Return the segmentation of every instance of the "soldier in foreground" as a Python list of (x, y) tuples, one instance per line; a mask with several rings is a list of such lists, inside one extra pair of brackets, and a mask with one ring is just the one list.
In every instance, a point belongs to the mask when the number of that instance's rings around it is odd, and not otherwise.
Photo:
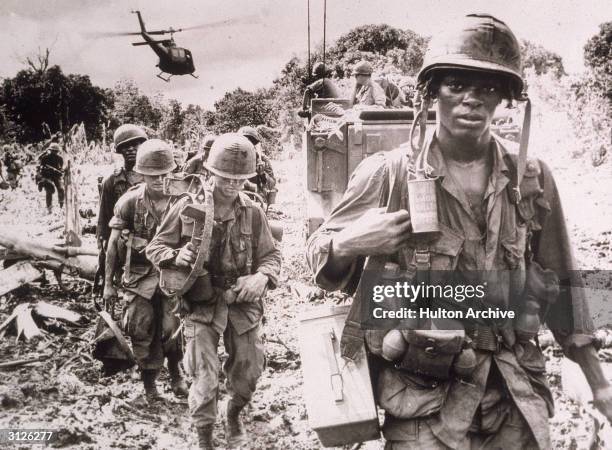
[(180, 343), (176, 331), (179, 326), (179, 321), (172, 311), (173, 306), (170, 299), (164, 298), (158, 287), (159, 273), (145, 257), (144, 250), (154, 235), (165, 213), (170, 198), (163, 193), (163, 180), (175, 167), (172, 150), (165, 142), (154, 138), (140, 145), (136, 154), (133, 170), (143, 177), (144, 182), (131, 188), (116, 202), (113, 218), (108, 222), (111, 230), (107, 248), (104, 294), (105, 303), (111, 303), (118, 293), (112, 281), (120, 259), (119, 254), (125, 252), (125, 265), (122, 282), (126, 307), (123, 320), (123, 326), (126, 333), (132, 340), (133, 353), (139, 366), (147, 400), (154, 401), (160, 396), (156, 386), (156, 379), (163, 364), (164, 356), (167, 356), (172, 391), (177, 396), (187, 396), (187, 386), (180, 372), (179, 363), (182, 356)]
[(381, 86), (372, 80), (372, 66), (366, 61), (361, 61), (354, 66), (352, 74), (355, 78), (355, 84), (352, 99), (352, 105), (355, 106), (359, 105), (363, 107), (385, 108), (386, 102), (386, 98), (385, 93)]
[[(379, 405), (385, 410), (384, 434), (387, 449), (508, 448), (551, 448), (548, 421), (554, 410), (545, 370), (545, 360), (539, 347), (534, 341), (540, 323), (536, 305), (549, 291), (537, 286), (538, 270), (576, 285), (572, 256), (559, 196), (550, 170), (541, 161), (529, 161), (517, 196), (517, 167), (521, 167), (521, 157), (512, 157), (489, 130), (496, 107), (504, 100), (520, 99), (522, 88), (520, 48), (515, 36), (504, 23), (488, 15), (470, 15), (445, 34), (433, 38), (418, 78), (425, 115), (429, 102), (436, 102), (439, 125), (420, 150), (435, 179), (439, 232), (428, 239), (412, 231), (416, 216), (410, 216), (405, 189), (409, 168), (416, 169), (401, 149), (375, 155), (363, 161), (354, 173), (341, 203), (308, 242), (308, 259), (318, 285), (329, 290), (344, 288), (354, 293), (363, 271), (375, 271), (394, 261), (407, 276), (433, 276), (447, 270), (470, 279), (482, 272), (500, 278), (486, 289), (485, 304), (508, 309), (514, 301), (519, 318), (509, 322), (461, 322), (475, 356), (469, 372), (419, 374), (409, 362), (432, 361), (426, 357), (438, 344), (434, 337), (427, 350), (413, 341), (394, 363), (374, 356)], [(612, 390), (602, 371), (594, 345), (593, 326), (582, 292), (564, 287), (545, 319), (567, 356), (579, 364), (593, 392), (595, 405), (608, 419), (612, 419)], [(352, 310), (346, 323), (341, 341), (342, 355), (353, 359), (365, 341), (372, 354), (381, 355), (373, 339), (377, 336), (360, 328), (363, 318)], [(367, 292), (357, 288), (354, 302), (370, 302)], [(526, 278), (510, 280), (503, 277), (511, 271), (522, 273)]]
[[(280, 251), (276, 247), (264, 212), (241, 191), (246, 180), (256, 174), (256, 159), (254, 146), (243, 136), (236, 134), (226, 134), (216, 138), (204, 167), (212, 174), (213, 184), (212, 198), (214, 202), (214, 222), (209, 243), (210, 255), (201, 275), (183, 297), (185, 316), (184, 332), (187, 342), (184, 360), (185, 370), (194, 378), (189, 393), (189, 410), (198, 434), (200, 449), (213, 449), (213, 430), (217, 414), (219, 360), (217, 350), (221, 334), (229, 357), (223, 368), (227, 378), (227, 389), (230, 397), (227, 406), (226, 436), (228, 447), (235, 448), (243, 444), (246, 438), (240, 416), (241, 411), (251, 398), (264, 367), (264, 351), (261, 336), (261, 322), (263, 315), (263, 297), (267, 289), (277, 286), (281, 260)], [(192, 200), (187, 197), (176, 203), (168, 213), (157, 234), (146, 249), (147, 257), (160, 269), (173, 266), (189, 268), (195, 263), (198, 251), (190, 242), (194, 229), (194, 221), (182, 213)]]
[(202, 150), (195, 155), (187, 161), (183, 167), (182, 171), (187, 174), (204, 174), (204, 164), (208, 158), (210, 150), (214, 141), (217, 136), (210, 134), (205, 136)]
[(59, 143), (54, 142), (39, 156), (37, 169), (36, 180), (39, 191), (44, 189), (46, 194), (46, 205), (48, 213), (51, 214), (52, 210), (52, 202), (53, 194), (57, 189), (57, 197), (60, 208), (63, 208), (64, 198), (64, 183), (63, 179), (64, 173), (64, 160), (60, 154), (61, 150)]
[(142, 181), (142, 175), (133, 170), (137, 151), (139, 146), (147, 140), (147, 136), (143, 129), (135, 125), (129, 124), (124, 124), (116, 129), (113, 138), (115, 152), (123, 156), (124, 163), (122, 167), (114, 170), (113, 173), (104, 178), (101, 184), (100, 193), (100, 203), (98, 215), (97, 234), (98, 247), (101, 251), (106, 248), (106, 244), (111, 233), (109, 222), (113, 216), (114, 207), (117, 201), (128, 189)]

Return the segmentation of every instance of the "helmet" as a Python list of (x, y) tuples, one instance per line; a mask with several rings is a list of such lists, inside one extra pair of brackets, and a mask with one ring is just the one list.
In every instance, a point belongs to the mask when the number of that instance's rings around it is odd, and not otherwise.
[(214, 142), (217, 137), (216, 135), (210, 134), (205, 136), (204, 141), (203, 149), (206, 150), (210, 150), (210, 149)]
[(358, 75), (371, 75), (373, 71), (372, 67), (370, 63), (366, 61), (361, 61), (355, 65), (353, 69), (352, 74), (353, 76)]
[(419, 83), (424, 82), (428, 74), (438, 69), (462, 69), (475, 70), (498, 73), (507, 76), (511, 80), (513, 93), (518, 97), (523, 90), (523, 81), (521, 75), (521, 56), (519, 43), (512, 32), (505, 23), (490, 15), (484, 14), (470, 14), (448, 30), (433, 37), (424, 58), (424, 62), (417, 78)]
[(324, 63), (319, 62), (315, 64), (314, 65), (312, 69), (312, 75), (320, 78), (325, 76), (326, 74), (326, 67)]
[(150, 139), (145, 142), (138, 148), (135, 165), (133, 170), (139, 174), (154, 176), (166, 174), (172, 172), (176, 167), (173, 151), (167, 143), (158, 139)]
[(114, 133), (113, 139), (116, 152), (119, 147), (135, 140), (139, 140), (143, 142), (147, 140), (147, 136), (145, 132), (141, 127), (131, 124), (124, 124), (117, 128)]
[(255, 147), (244, 135), (235, 133), (229, 133), (220, 136), (215, 140), (211, 148), (208, 160), (204, 163), (204, 167), (214, 174), (223, 177), (231, 179), (247, 179), (256, 175), (256, 156)]
[(60, 146), (58, 143), (51, 143), (48, 147), (47, 149), (50, 151), (57, 151), (57, 152), (61, 151), (61, 147)]
[(244, 136), (249, 137), (258, 141), (259, 143), (262, 140), (261, 136), (255, 127), (248, 126), (244, 126), (239, 129), (238, 132)]

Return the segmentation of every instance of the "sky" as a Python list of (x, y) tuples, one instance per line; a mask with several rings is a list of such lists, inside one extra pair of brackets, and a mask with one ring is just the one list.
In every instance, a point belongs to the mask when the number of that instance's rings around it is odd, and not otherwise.
[[(10, 77), (24, 67), (24, 58), (35, 56), (40, 49), (51, 48), (50, 62), (61, 66), (65, 73), (88, 74), (93, 83), (103, 87), (112, 87), (120, 79), (133, 79), (143, 92), (152, 95), (160, 92), (185, 104), (199, 104), (209, 109), (227, 91), (240, 87), (247, 90), (269, 86), (292, 55), (304, 56), (307, 48), (307, 0), (89, 0), (2, 0), (0, 4), (0, 52), (3, 56), (0, 66), (0, 77)], [(473, 12), (488, 12), (506, 22), (519, 39), (527, 39), (561, 55), (568, 72), (583, 71), (583, 46), (589, 38), (598, 32), (600, 23), (612, 20), (612, 0), (461, 0), (327, 0), (327, 43), (358, 25), (386, 23), (393, 26), (412, 30), (422, 35), (433, 35), (458, 17)], [(139, 36), (100, 37), (95, 33), (138, 31), (137, 18), (130, 10), (140, 9), (148, 29), (191, 27), (228, 20), (226, 25), (187, 31), (175, 35), (176, 43), (192, 51), (199, 80), (188, 76), (174, 77), (168, 84), (157, 78), (157, 57), (147, 46), (135, 47), (129, 43), (138, 41)], [(311, 0), (311, 46), (319, 45), (323, 39), (323, 0)]]

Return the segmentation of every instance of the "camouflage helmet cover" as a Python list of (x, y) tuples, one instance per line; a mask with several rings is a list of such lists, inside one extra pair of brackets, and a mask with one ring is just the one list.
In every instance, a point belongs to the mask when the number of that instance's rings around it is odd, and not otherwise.
[(474, 70), (497, 73), (509, 77), (512, 85), (513, 94), (518, 97), (523, 89), (523, 82), (521, 74), (521, 56), (519, 43), (514, 34), (505, 23), (488, 14), (470, 14), (441, 33), (434, 35), (424, 58), (424, 62), (417, 78), (419, 83), (424, 82), (428, 75), (434, 71), (441, 69), (461, 69)]
[(326, 68), (325, 64), (321, 62), (318, 62), (313, 66), (312, 71), (312, 75), (316, 77), (323, 77), (325, 76), (327, 71)]
[(353, 69), (352, 74), (353, 76), (358, 75), (371, 75), (373, 71), (373, 69), (370, 63), (366, 61), (361, 61), (355, 65)]
[(147, 136), (145, 132), (141, 127), (131, 124), (125, 124), (120, 126), (116, 129), (114, 133), (113, 140), (115, 148), (115, 151), (118, 151), (119, 147), (126, 144), (136, 140), (147, 141)]
[(242, 136), (250, 137), (258, 141), (260, 143), (262, 139), (261, 136), (256, 128), (251, 126), (242, 126), (238, 131), (238, 133), (244, 135)]
[(173, 150), (166, 142), (158, 139), (151, 139), (144, 142), (137, 150), (134, 171), (143, 175), (155, 176), (167, 174), (173, 171), (176, 167)]
[(215, 140), (211, 148), (209, 156), (207, 160), (204, 164), (205, 168), (214, 174), (225, 178), (234, 179), (247, 179), (256, 175), (256, 153), (254, 145), (242, 134), (234, 133), (228, 133), (220, 136)]
[(212, 146), (217, 136), (212, 134), (209, 134), (205, 136), (203, 144), (203, 149), (205, 150), (209, 150)]

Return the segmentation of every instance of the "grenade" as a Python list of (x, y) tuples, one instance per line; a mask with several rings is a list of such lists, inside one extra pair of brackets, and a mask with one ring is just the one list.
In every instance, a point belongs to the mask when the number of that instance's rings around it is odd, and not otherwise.
[(527, 343), (536, 336), (539, 330), (540, 324), (539, 314), (540, 306), (537, 301), (533, 299), (526, 301), (524, 310), (515, 323), (515, 330), (517, 338), (520, 343)]

